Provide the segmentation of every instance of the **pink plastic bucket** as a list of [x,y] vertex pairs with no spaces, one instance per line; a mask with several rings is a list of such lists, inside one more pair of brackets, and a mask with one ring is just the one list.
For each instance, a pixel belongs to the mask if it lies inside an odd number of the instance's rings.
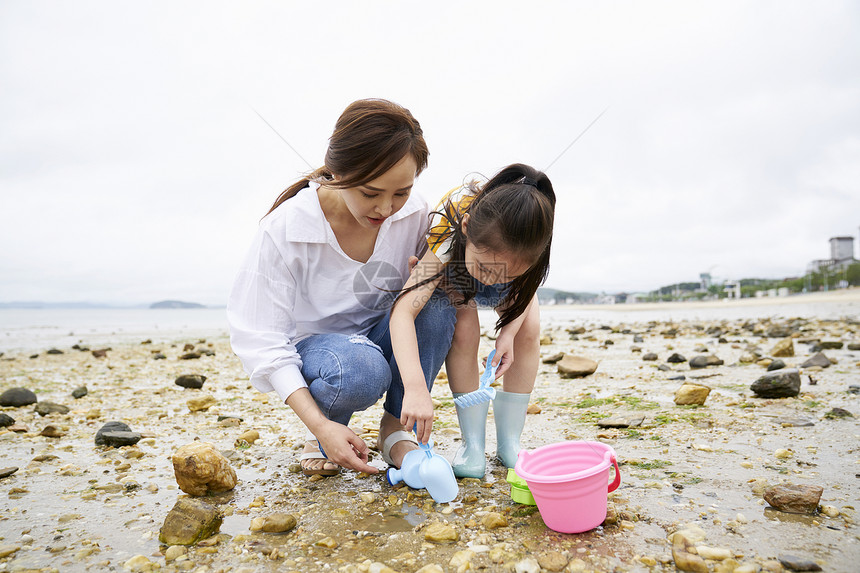
[[[543,446],[532,451],[521,450],[515,468],[516,473],[526,481],[546,526],[556,531],[564,533],[580,533],[598,527],[606,518],[608,493],[617,489],[621,481],[616,454],[612,447],[599,442],[583,441],[570,441]],[[613,482],[609,483],[609,467],[614,465],[615,475]]]

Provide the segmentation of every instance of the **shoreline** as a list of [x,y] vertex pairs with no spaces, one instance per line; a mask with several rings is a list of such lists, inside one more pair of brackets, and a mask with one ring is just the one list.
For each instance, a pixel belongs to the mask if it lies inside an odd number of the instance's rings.
[[700,301],[682,301],[605,304],[569,304],[541,305],[541,309],[578,310],[594,310],[624,312],[718,308],[740,308],[747,307],[804,304],[837,303],[860,303],[860,286],[823,292],[797,294],[781,297],[759,297],[736,299],[727,299]]

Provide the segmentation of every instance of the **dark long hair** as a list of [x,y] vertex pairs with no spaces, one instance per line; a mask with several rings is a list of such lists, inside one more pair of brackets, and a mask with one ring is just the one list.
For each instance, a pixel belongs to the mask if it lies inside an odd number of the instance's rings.
[[[353,102],[342,113],[329,140],[329,144],[325,157],[325,165],[317,169],[290,186],[279,195],[267,214],[308,186],[310,181],[340,188],[347,188],[365,184],[384,174],[408,154],[412,155],[417,164],[416,176],[427,167],[429,153],[420,124],[407,109],[395,103],[382,99],[365,99]],[[337,174],[340,179],[334,183],[333,174]]]
[[[526,272],[512,281],[506,295],[500,303],[501,313],[496,325],[496,330],[509,323],[524,312],[548,274],[556,198],[551,182],[544,173],[524,164],[513,164],[504,168],[483,185],[469,184],[476,196],[462,213],[449,199],[436,214],[446,221],[450,229],[446,236],[434,236],[431,231],[431,242],[453,238],[449,249],[450,261],[435,275],[419,283],[412,288],[443,277],[443,287],[458,294],[456,303],[463,305],[475,296],[478,287],[465,266],[465,251],[467,240],[479,248],[510,253],[522,260],[531,262]],[[470,216],[468,224],[468,236],[462,231],[462,219],[467,212]]]

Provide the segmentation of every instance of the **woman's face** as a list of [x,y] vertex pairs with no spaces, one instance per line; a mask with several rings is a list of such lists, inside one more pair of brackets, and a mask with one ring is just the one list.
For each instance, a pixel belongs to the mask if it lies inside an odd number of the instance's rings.
[[373,229],[379,228],[386,219],[401,209],[407,201],[412,189],[417,170],[417,163],[411,154],[407,154],[390,169],[377,178],[365,184],[354,187],[340,189],[341,196],[346,206],[357,222],[364,228]]

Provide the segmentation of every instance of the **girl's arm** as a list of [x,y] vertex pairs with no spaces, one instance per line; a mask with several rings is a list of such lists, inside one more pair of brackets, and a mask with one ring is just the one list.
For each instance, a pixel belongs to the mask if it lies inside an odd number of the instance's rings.
[[[392,346],[404,387],[404,396],[399,423],[407,427],[416,426],[416,433],[420,442],[425,443],[429,440],[433,422],[433,407],[420,362],[415,323],[415,319],[431,297],[441,277],[402,294],[392,310],[389,324]],[[404,286],[404,290],[437,273],[442,268],[442,263],[434,253],[428,250],[412,271],[408,280]]]
[[496,372],[496,378],[501,377],[510,367],[514,360],[514,340],[522,325],[532,309],[537,303],[537,296],[535,295],[526,308],[523,313],[501,328],[497,337],[495,346],[496,352],[493,363],[500,366]]

